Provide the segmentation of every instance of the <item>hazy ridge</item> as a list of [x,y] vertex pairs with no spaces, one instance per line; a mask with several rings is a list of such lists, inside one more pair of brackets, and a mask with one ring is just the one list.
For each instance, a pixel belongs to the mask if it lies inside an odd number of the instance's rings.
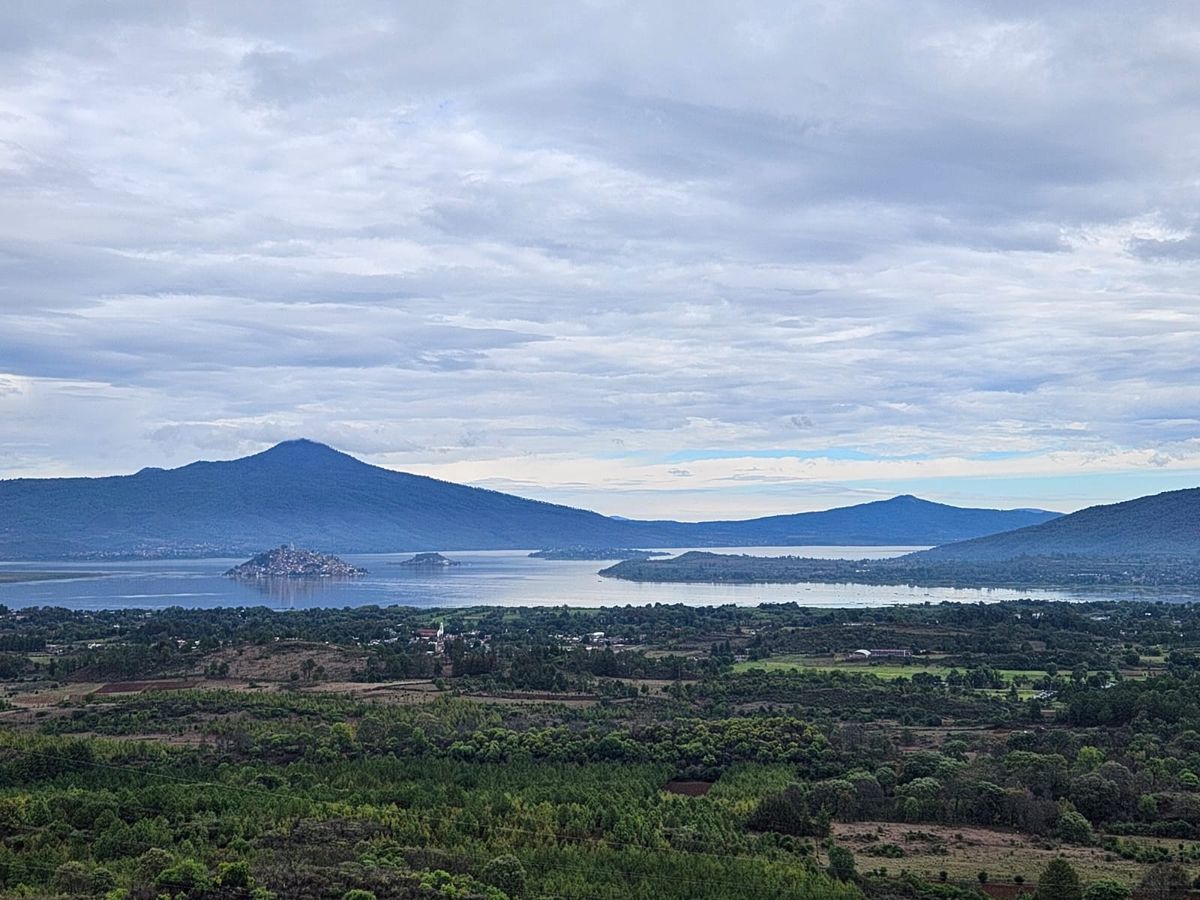
[[1031,510],[962,509],[905,496],[838,509],[738,521],[699,522],[634,521],[372,466],[322,444],[300,440],[285,442],[259,454],[231,461],[197,462],[174,470],[146,469],[134,475],[97,478],[19,479],[0,482],[0,558],[39,558],[103,555],[204,555],[241,554],[288,542],[332,552],[385,552],[402,550],[509,549],[548,547],[939,544],[1046,521],[1057,514]]

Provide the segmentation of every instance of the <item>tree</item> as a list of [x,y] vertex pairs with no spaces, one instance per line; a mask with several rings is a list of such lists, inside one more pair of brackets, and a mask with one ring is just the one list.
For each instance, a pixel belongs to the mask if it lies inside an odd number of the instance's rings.
[[1104,752],[1095,746],[1085,745],[1077,751],[1075,763],[1077,768],[1082,773],[1088,773],[1096,770],[1099,766],[1105,762],[1106,757]]
[[1053,860],[1044,868],[1040,875],[1035,896],[1037,900],[1082,900],[1082,891],[1079,878],[1073,867],[1064,859],[1060,857]]
[[851,881],[856,876],[856,867],[854,854],[848,849],[834,844],[829,851],[829,873],[841,881]]
[[1083,900],[1131,900],[1131,891],[1127,886],[1119,882],[1109,879],[1104,879],[1090,884],[1083,894]]
[[518,858],[511,854],[503,854],[492,859],[485,867],[481,876],[481,880],[503,891],[511,897],[515,898],[521,896],[525,892],[526,874],[524,866]]
[[[915,800],[917,815],[921,818],[934,818],[943,798],[943,788],[941,783],[933,777],[919,777],[897,788],[896,795],[899,801]],[[902,811],[906,816],[913,808],[913,804],[906,804]]]
[[242,859],[235,862],[222,864],[219,871],[218,882],[222,888],[230,890],[250,891],[254,886],[254,880],[250,872],[249,864]]
[[135,882],[146,883],[152,883],[162,871],[172,864],[173,858],[167,851],[154,847],[144,852],[138,859],[134,875]]
[[1151,867],[1144,875],[1138,886],[1139,895],[1148,900],[1178,900],[1188,895],[1190,883],[1187,873],[1178,863],[1162,862]]
[[1062,840],[1079,844],[1090,844],[1093,840],[1093,833],[1091,824],[1083,815],[1072,810],[1066,810],[1059,817],[1056,827],[1057,834]]
[[64,863],[55,869],[54,880],[55,887],[60,891],[74,896],[89,894],[91,887],[91,877],[85,865],[78,861],[72,860]]
[[1070,799],[1080,812],[1092,820],[1102,821],[1112,816],[1120,807],[1121,794],[1119,785],[1097,773],[1090,773],[1075,779],[1070,786]]
[[377,900],[375,893],[371,891],[362,889],[352,889],[343,894],[342,900]]
[[809,805],[807,788],[793,784],[783,791],[765,796],[751,815],[747,823],[750,828],[761,831],[769,831],[797,836],[812,836],[823,837],[829,833],[829,815],[824,813],[813,814]]
[[180,891],[187,893],[194,891],[199,892],[207,890],[210,885],[208,870],[202,863],[192,859],[182,859],[172,866],[160,872],[155,881],[158,888],[174,893]]
[[854,784],[846,779],[828,779],[816,783],[811,787],[809,795],[809,804],[812,809],[825,810],[833,818],[843,818],[853,810],[857,795]]
[[91,893],[98,895],[104,895],[116,888],[116,881],[115,877],[111,871],[104,867],[98,867],[93,869],[90,876],[91,882]]

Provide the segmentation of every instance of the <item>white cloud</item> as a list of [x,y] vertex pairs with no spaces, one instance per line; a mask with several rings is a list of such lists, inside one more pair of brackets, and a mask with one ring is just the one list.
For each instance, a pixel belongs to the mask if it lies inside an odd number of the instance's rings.
[[[571,10],[455,3],[411,9],[383,3],[210,3],[192,7],[133,1],[113,4],[51,3],[0,9],[0,367],[0,411],[0,474],[96,473],[244,453],[281,438],[308,435],[389,465],[522,490],[629,514],[727,515],[825,506],[939,474],[962,502],[987,478],[1061,479],[1074,472],[1195,471],[1200,345],[1194,181],[1195,10],[1034,4],[584,4]],[[1120,481],[1108,477],[1065,503],[1120,497]],[[729,455],[772,448],[805,451],[806,459],[776,460]],[[665,458],[681,448],[723,452],[682,466]],[[795,489],[746,493],[751,483]]]

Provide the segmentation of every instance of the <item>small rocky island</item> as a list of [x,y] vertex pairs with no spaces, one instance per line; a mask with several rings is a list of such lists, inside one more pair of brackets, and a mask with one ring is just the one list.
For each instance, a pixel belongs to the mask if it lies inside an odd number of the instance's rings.
[[656,557],[663,557],[672,555],[666,552],[623,548],[598,548],[579,546],[544,549],[530,553],[528,557],[552,560],[608,561],[613,560],[646,560]]
[[299,549],[284,545],[257,555],[224,573],[228,577],[249,580],[280,578],[340,578],[357,577],[367,574],[365,569],[353,566],[337,557],[304,549]]
[[439,553],[434,552],[418,553],[410,559],[395,564],[403,567],[429,569],[436,568],[444,568],[460,566],[460,562],[446,557]]

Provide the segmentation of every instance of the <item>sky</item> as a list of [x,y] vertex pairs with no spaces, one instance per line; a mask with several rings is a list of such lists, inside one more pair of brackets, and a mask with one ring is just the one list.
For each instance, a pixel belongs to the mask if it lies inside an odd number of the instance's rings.
[[734,517],[817,509],[908,493],[955,504],[1071,509],[1200,483],[1200,6],[1181,3],[775,2],[380,3],[13,0],[0,5],[0,477],[99,475],[245,455],[293,437],[317,439],[373,463],[630,517]]

